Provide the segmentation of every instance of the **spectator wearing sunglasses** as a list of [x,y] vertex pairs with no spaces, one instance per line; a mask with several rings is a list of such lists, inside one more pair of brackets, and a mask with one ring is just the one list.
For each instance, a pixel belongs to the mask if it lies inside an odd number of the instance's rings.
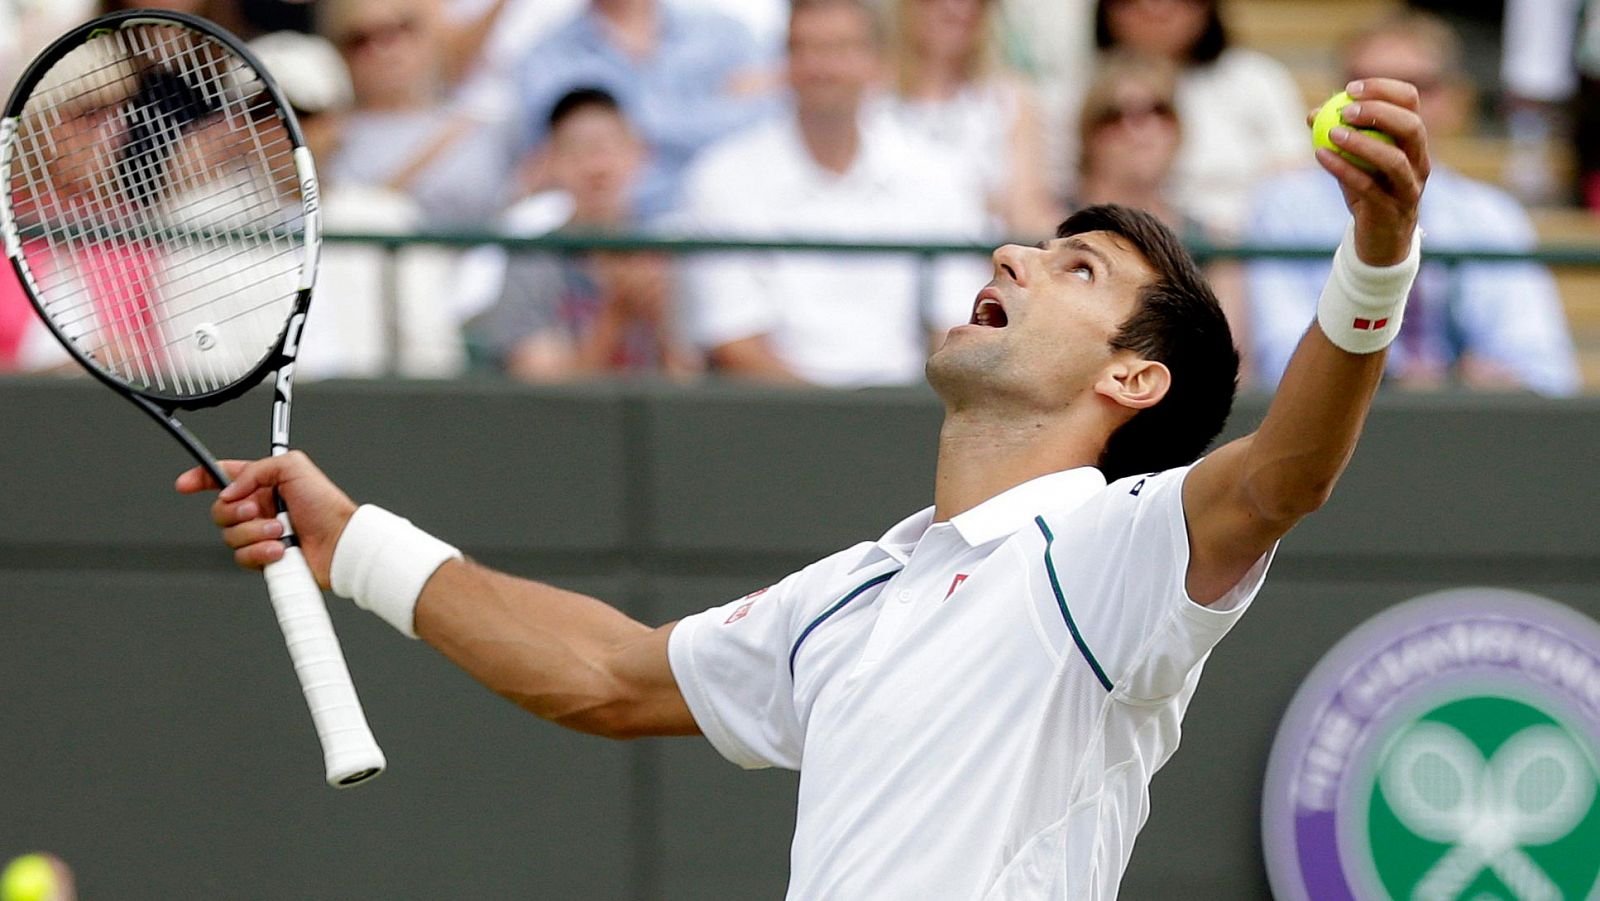
[[[1090,76],[1075,136],[1082,148],[1077,175],[1078,192],[1066,203],[1070,211],[1097,204],[1119,204],[1149,211],[1187,242],[1218,240],[1202,221],[1187,213],[1174,195],[1174,171],[1185,141],[1185,130],[1177,112],[1178,68],[1166,59],[1123,49],[1104,54]],[[1247,322],[1244,314],[1242,273],[1236,264],[1216,262],[1203,267],[1238,341]]]
[[[1188,215],[1202,223],[1209,232],[1225,238],[1237,235],[1243,226],[1250,192],[1259,179],[1302,163],[1306,156],[1303,98],[1285,67],[1267,55],[1231,44],[1224,24],[1220,0],[1097,0],[1094,19],[1096,46],[1102,51],[1126,49],[1166,59],[1178,68],[1175,105],[1184,135],[1171,182],[1173,201]],[[1070,173],[1077,151],[1065,149]]]
[[1198,222],[1181,211],[1171,194],[1173,167],[1182,145],[1183,130],[1175,108],[1177,69],[1166,60],[1129,51],[1115,51],[1104,56],[1091,76],[1077,126],[1080,148],[1076,191],[1067,206],[1072,210],[1098,204],[1117,203],[1150,211],[1181,236],[1193,236],[1201,230]]

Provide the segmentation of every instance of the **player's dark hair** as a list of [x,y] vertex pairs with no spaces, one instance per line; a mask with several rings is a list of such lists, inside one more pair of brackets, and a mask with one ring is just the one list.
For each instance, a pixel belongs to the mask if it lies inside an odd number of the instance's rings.
[[1158,471],[1194,462],[1220,432],[1228,418],[1237,388],[1240,359],[1222,308],[1194,261],[1173,232],[1151,214],[1116,204],[1082,208],[1059,226],[1057,238],[1097,231],[1118,235],[1140,253],[1156,276],[1139,290],[1136,310],[1121,324],[1110,345],[1166,365],[1172,376],[1167,394],[1153,406],[1143,409],[1111,435],[1097,465],[1109,480]]
[[613,95],[601,88],[585,86],[573,89],[560,97],[552,107],[548,117],[548,126],[552,130],[576,113],[588,109],[599,109],[621,116],[620,105]]
[[[1221,17],[1220,0],[1207,0],[1207,22],[1200,36],[1189,49],[1186,60],[1190,64],[1207,64],[1216,61],[1229,45],[1227,30]],[[1126,0],[1097,0],[1094,21],[1096,46],[1101,52],[1115,47],[1117,43],[1110,31],[1108,19],[1108,7],[1112,4]]]

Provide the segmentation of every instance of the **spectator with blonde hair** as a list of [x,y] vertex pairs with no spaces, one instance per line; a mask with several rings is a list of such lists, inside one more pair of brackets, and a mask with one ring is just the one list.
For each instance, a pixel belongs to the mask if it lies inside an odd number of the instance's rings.
[[[1103,55],[1090,78],[1077,125],[1077,138],[1082,148],[1078,171],[1078,192],[1068,205],[1071,210],[1111,203],[1143,209],[1157,216],[1185,242],[1215,241],[1204,224],[1181,208],[1173,194],[1174,167],[1184,142],[1184,130],[1176,109],[1179,71],[1169,60],[1129,51],[1113,51]],[[1211,263],[1203,268],[1229,321],[1235,340],[1243,343],[1249,330],[1243,304],[1242,273],[1236,263]]]
[[1306,151],[1303,99],[1287,68],[1269,56],[1231,43],[1222,17],[1221,0],[1098,0],[1095,16],[1096,44],[1102,50],[1124,48],[1166,58],[1179,68],[1176,105],[1186,138],[1175,165],[1174,196],[1180,207],[1217,235],[1236,236],[1243,227],[1251,190],[1260,179],[1303,163]]
[[1069,206],[1074,209],[1105,203],[1116,203],[1148,210],[1181,237],[1193,237],[1202,230],[1200,224],[1180,210],[1171,194],[1173,167],[1182,145],[1183,131],[1176,109],[1177,69],[1168,60],[1127,51],[1115,51],[1104,56],[1089,81],[1076,129],[1080,147],[1077,188]]
[[1050,201],[1044,178],[1044,139],[1038,101],[1031,86],[1016,74],[1002,69],[992,46],[999,0],[895,0],[890,40],[892,91],[885,108],[900,124],[938,146],[952,165],[965,171],[983,186],[990,210],[1007,231],[1014,234],[1045,234],[1053,230],[1061,215]]

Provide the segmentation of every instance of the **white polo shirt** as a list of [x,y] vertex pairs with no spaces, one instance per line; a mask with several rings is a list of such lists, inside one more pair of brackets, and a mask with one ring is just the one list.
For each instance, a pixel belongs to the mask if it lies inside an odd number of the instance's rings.
[[669,638],[672,672],[700,728],[721,754],[741,766],[799,768],[801,776],[788,897],[792,899],[1112,899],[1148,809],[1148,781],[1179,744],[1179,724],[1210,650],[1246,609],[1266,574],[1269,552],[1226,597],[1206,608],[1191,601],[1184,590],[1189,548],[1181,498],[1186,467],[1106,485],[1098,469],[1081,468],[1032,479],[944,523],[931,523],[931,507],[897,524],[876,542],[861,543],[809,566],[765,590],[680,621]]
[[[839,387],[917,383],[923,376],[928,332],[940,333],[969,319],[976,293],[990,277],[990,264],[983,254],[943,258],[930,267],[930,303],[925,310],[918,303],[923,287],[917,258],[903,255],[756,252],[696,255],[684,266],[686,333],[705,349],[760,335],[786,367],[811,382]],[[761,240],[816,240],[906,242],[976,242],[990,238],[981,184],[952,171],[934,148],[877,112],[863,113],[860,149],[848,172],[836,175],[813,161],[791,112],[741,132],[706,151],[686,177],[683,226],[700,234]]]

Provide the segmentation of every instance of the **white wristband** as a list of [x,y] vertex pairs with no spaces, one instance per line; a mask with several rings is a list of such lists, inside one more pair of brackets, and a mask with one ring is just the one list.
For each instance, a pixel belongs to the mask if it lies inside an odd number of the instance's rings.
[[1421,229],[1414,231],[1409,253],[1405,259],[1391,266],[1373,266],[1360,261],[1354,247],[1354,227],[1352,222],[1335,254],[1332,270],[1318,304],[1317,323],[1329,340],[1342,349],[1355,354],[1370,354],[1384,349],[1395,339],[1401,326],[1405,303],[1420,265]]
[[361,505],[350,519],[336,545],[331,566],[330,580],[335,593],[376,614],[408,637],[415,638],[414,610],[423,587],[435,571],[446,561],[463,557],[459,550],[416,527],[408,520],[374,505]]

